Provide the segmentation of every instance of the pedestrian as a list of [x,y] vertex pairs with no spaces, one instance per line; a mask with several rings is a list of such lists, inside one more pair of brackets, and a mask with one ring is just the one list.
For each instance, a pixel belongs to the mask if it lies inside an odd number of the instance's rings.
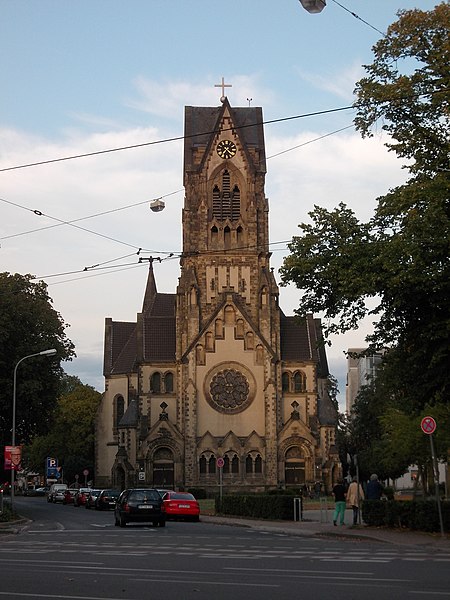
[[359,484],[356,477],[353,477],[352,481],[349,486],[347,492],[346,497],[346,501],[348,505],[352,508],[353,512],[353,525],[357,525],[360,506],[361,503],[364,498],[364,493],[361,484]]
[[344,485],[344,482],[341,478],[335,485],[332,490],[333,495],[335,500],[335,508],[333,518],[333,522],[334,526],[337,526],[337,521],[339,520],[340,525],[344,525],[345,514],[346,504],[346,489]]
[[367,484],[366,495],[367,500],[380,500],[383,492],[383,488],[382,484],[378,480],[377,474],[371,474],[369,483]]

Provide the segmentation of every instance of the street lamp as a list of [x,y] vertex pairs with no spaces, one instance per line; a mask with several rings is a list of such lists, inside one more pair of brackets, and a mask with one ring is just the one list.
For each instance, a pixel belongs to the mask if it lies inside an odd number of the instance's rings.
[[326,0],[299,0],[304,9],[308,11],[310,13],[319,13],[325,8],[326,4]]
[[[17,369],[20,363],[29,358],[37,356],[52,356],[57,353],[57,349],[49,349],[40,352],[28,355],[22,358],[17,362],[14,370],[13,381],[13,393],[12,416],[12,442],[11,446],[15,447],[16,419],[16,381]],[[13,513],[14,507],[14,473],[15,471],[13,467],[12,460],[11,462],[11,510]]]

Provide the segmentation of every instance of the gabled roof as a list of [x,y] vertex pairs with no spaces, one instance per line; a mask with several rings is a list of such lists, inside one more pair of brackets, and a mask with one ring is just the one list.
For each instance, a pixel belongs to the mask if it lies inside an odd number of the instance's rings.
[[215,134],[219,129],[221,119],[225,111],[228,110],[232,119],[235,131],[246,147],[254,147],[259,150],[259,156],[258,163],[253,165],[257,171],[266,172],[265,157],[265,152],[262,111],[261,107],[242,107],[232,108],[227,98],[220,107],[207,107],[185,106],[185,123],[184,172],[187,173],[197,170],[200,161],[193,154],[192,149],[202,147],[206,150],[213,139]]

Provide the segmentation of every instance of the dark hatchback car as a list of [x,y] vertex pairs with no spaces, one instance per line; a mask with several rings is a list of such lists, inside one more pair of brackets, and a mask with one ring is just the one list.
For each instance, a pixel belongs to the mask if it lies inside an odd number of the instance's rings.
[[117,501],[120,495],[120,491],[112,489],[102,489],[95,502],[95,510],[107,510],[114,509]]
[[166,521],[166,516],[163,507],[163,501],[161,496],[156,489],[150,488],[131,488],[123,491],[120,495],[115,507],[115,526],[125,527],[127,523],[134,522],[150,522],[155,526],[165,527]]

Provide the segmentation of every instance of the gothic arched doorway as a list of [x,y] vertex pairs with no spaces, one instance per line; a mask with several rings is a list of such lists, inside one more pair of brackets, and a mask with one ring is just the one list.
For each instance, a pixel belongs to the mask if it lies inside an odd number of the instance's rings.
[[174,464],[173,453],[168,447],[161,447],[156,450],[153,457],[153,485],[156,487],[169,488],[173,488],[174,484]]
[[296,446],[287,449],[285,456],[285,481],[286,485],[297,485],[305,483],[305,460],[300,448]]

